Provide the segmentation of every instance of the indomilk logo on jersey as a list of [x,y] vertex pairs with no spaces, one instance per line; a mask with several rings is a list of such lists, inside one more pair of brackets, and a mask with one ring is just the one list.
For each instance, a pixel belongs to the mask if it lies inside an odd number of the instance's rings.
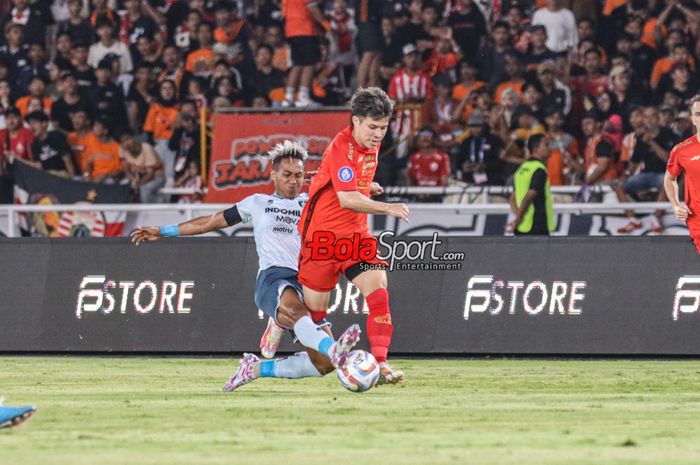
[[191,310],[191,301],[195,285],[195,281],[163,281],[159,283],[147,280],[139,282],[133,281],[121,281],[107,280],[105,275],[87,275],[82,279],[77,300],[76,316],[79,320],[87,313],[101,313],[106,315],[113,313],[128,314],[126,313],[147,314],[151,313],[160,314],[189,314]]
[[464,308],[464,319],[468,320],[473,313],[487,313],[491,315],[525,313],[532,316],[541,314],[577,316],[582,314],[587,281],[555,281],[548,283],[537,280],[529,282],[521,281],[507,281],[495,279],[493,275],[475,275],[468,280]]

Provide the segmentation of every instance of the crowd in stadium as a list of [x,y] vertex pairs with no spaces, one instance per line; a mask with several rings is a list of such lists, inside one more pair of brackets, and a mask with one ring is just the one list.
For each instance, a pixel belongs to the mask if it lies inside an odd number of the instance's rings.
[[312,107],[344,104],[357,86],[382,86],[398,107],[384,146],[377,180],[386,185],[442,186],[454,180],[477,185],[504,185],[526,156],[525,143],[531,134],[546,133],[550,140],[549,176],[552,186],[610,184],[622,199],[657,195],[670,147],[693,133],[687,103],[698,91],[700,48],[700,0],[531,0],[511,1],[441,0],[95,0],[13,0],[4,6],[0,52],[0,174],[8,174],[12,159],[21,159],[58,175],[108,183],[131,183],[144,202],[167,200],[157,193],[162,186],[198,187],[200,167],[199,109],[205,108],[208,116],[224,107]]

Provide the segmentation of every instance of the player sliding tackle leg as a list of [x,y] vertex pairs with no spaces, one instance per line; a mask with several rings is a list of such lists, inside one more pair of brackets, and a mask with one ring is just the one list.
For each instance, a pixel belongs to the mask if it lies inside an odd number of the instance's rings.
[[[377,243],[370,231],[367,222],[367,213],[389,215],[408,221],[409,211],[404,203],[391,204],[372,200],[368,197],[382,191],[373,181],[376,170],[380,144],[388,128],[394,105],[380,88],[358,89],[351,101],[351,124],[337,135],[326,150],[318,172],[311,181],[309,200],[305,205],[299,225],[302,242],[298,280],[303,284],[305,305],[309,308],[316,323],[324,318],[328,307],[330,292],[334,289],[341,272],[357,286],[367,301],[369,312],[366,329],[372,353],[380,364],[380,383],[398,383],[404,378],[403,372],[393,370],[386,360],[393,332],[385,269],[379,269],[387,264],[376,257]],[[361,254],[349,258],[339,250],[341,245],[349,243],[361,250]]]
[[304,165],[307,150],[295,143],[287,141],[274,147],[269,153],[272,165],[271,179],[275,187],[275,195],[257,194],[251,195],[232,207],[208,217],[204,216],[179,224],[161,227],[140,227],[131,234],[132,240],[137,245],[145,241],[155,241],[164,236],[197,235],[225,228],[243,222],[253,225],[260,270],[256,282],[255,300],[258,307],[284,327],[293,329],[301,344],[311,351],[309,356],[298,355],[286,360],[259,363],[255,355],[245,354],[239,365],[239,369],[224,387],[228,392],[258,377],[300,377],[324,374],[334,368],[343,368],[347,363],[348,353],[359,339],[360,331],[358,325],[353,325],[336,341],[312,320],[309,311],[301,301],[302,288],[297,279],[297,269],[300,241],[297,229],[293,226],[301,216],[301,211],[308,197],[299,193],[304,181]]

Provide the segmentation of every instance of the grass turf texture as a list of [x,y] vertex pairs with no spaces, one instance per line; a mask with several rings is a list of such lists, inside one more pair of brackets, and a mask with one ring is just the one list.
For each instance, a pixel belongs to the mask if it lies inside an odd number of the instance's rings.
[[11,406],[34,402],[39,407],[35,416],[19,428],[0,430],[0,464],[97,464],[283,464],[513,464],[700,464],[700,361],[578,361],[489,359],[473,360],[395,360],[395,366],[406,371],[408,380],[404,387],[381,387],[359,395],[342,390],[334,376],[304,380],[258,380],[228,395],[220,390],[234,367],[234,360],[202,358],[168,358],[0,357],[0,392]]

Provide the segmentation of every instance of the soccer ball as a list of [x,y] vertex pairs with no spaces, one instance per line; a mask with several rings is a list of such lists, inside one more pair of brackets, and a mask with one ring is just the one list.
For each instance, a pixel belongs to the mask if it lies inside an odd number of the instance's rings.
[[364,392],[374,387],[378,380],[380,373],[379,365],[373,355],[363,350],[354,350],[349,353],[348,363],[345,368],[341,370],[337,370],[337,376],[343,386],[347,389],[353,392]]

